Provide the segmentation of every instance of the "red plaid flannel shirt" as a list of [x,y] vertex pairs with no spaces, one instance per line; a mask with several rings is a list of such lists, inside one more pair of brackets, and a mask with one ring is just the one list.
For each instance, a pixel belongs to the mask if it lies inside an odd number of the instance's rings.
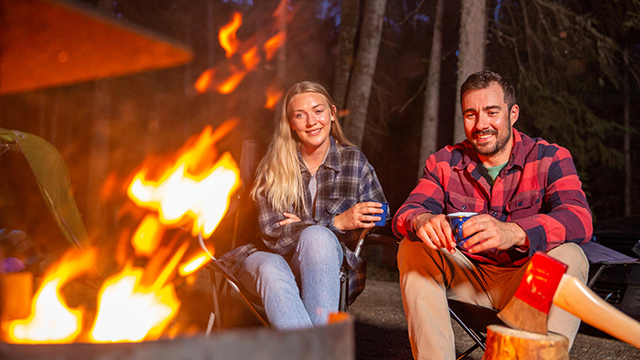
[[398,209],[393,222],[394,233],[401,238],[407,237],[412,240],[420,241],[413,229],[413,221],[417,215],[424,213],[445,214],[461,211],[471,211],[490,215],[502,221],[516,222],[525,231],[529,241],[529,249],[515,248],[504,250],[492,249],[473,255],[460,248],[466,256],[479,262],[508,267],[522,266],[537,251],[548,251],[565,242],[583,243],[590,240],[592,233],[592,216],[571,156],[567,149],[538,138],[534,139],[513,129],[514,144],[508,164],[501,170],[493,185],[482,174],[484,168],[480,166],[476,151],[467,140],[453,146],[448,146],[429,157],[422,177],[403,205]]

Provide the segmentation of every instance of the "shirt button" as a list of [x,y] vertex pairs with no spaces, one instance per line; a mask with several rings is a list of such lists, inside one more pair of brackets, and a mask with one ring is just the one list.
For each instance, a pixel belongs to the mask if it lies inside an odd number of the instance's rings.
[[466,209],[466,205],[462,205],[461,209],[464,210]]
[[497,216],[497,212],[492,212],[492,216],[495,217]]
[[520,200],[517,204],[518,206],[522,206],[523,202],[521,201]]

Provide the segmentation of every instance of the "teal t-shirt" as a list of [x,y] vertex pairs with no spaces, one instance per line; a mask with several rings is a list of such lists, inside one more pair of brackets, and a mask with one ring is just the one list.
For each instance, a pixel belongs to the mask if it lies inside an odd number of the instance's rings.
[[485,167],[491,179],[492,184],[493,183],[501,170],[508,162],[505,162],[504,164],[493,167]]

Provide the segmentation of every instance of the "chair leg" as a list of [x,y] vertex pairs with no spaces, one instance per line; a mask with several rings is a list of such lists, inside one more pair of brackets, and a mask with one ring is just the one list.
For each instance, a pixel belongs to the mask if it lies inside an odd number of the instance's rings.
[[450,315],[463,329],[474,341],[476,344],[471,347],[464,352],[458,359],[462,359],[474,351],[479,347],[484,351],[486,350],[485,341],[485,337],[477,333],[466,325],[453,311],[454,310],[449,309]]
[[590,288],[592,288],[595,283],[604,270],[609,267],[607,264],[593,264],[595,265],[599,265],[598,268],[594,274],[588,281],[587,287]]
[[478,348],[479,346],[477,343],[469,348],[456,359],[456,360],[460,360],[465,358],[466,357]]
[[212,293],[213,307],[214,321],[217,330],[221,330],[222,326],[220,312],[219,299],[218,292],[218,288],[214,270],[210,268],[209,274],[210,272],[210,276],[212,287]]
[[215,257],[212,257],[212,261],[211,264],[216,267],[218,271],[223,277],[226,282],[234,292],[236,292],[240,296],[242,300],[256,318],[266,327],[270,327],[268,323],[264,318],[253,305],[249,299],[246,296],[240,289],[236,283],[234,278],[228,274],[226,269],[221,265]]
[[339,311],[343,312],[347,312],[348,302],[348,276],[347,271],[343,265],[340,271],[340,290],[339,307]]

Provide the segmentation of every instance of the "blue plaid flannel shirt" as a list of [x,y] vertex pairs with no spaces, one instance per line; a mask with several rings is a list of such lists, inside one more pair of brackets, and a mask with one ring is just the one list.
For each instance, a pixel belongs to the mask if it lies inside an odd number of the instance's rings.
[[[317,171],[317,188],[315,206],[308,189],[311,175],[298,152],[303,181],[307,189],[305,197],[306,213],[295,211],[292,206],[288,211],[297,215],[302,220],[285,226],[280,226],[278,222],[285,219],[283,214],[274,210],[264,197],[258,196],[256,203],[259,213],[259,225],[262,243],[257,245],[262,249],[280,254],[289,260],[296,248],[300,233],[306,228],[313,225],[325,226],[334,232],[341,242],[352,246],[363,229],[358,229],[347,231],[338,230],[333,224],[335,216],[344,212],[357,203],[365,201],[387,202],[374,169],[360,150],[351,146],[341,146],[331,137],[330,149],[324,162]],[[249,255],[258,250],[256,244],[250,243],[232,250],[219,259],[236,274],[241,264]],[[350,268],[355,268],[357,259],[351,250],[346,246],[345,257]],[[359,279],[364,279],[365,273],[357,273]],[[354,280],[354,275],[350,274],[350,281]]]

